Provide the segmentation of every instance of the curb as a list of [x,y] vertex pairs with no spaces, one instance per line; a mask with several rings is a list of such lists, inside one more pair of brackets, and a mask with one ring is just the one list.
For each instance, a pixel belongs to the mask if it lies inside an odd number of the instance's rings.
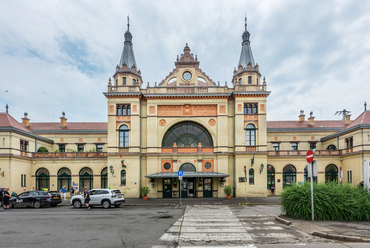
[[278,216],[277,217],[276,215],[275,220],[282,223],[286,225],[290,225],[292,222],[284,219]]
[[313,232],[312,235],[324,238],[339,240],[353,242],[363,242],[370,243],[370,239],[366,238],[364,238],[357,236],[349,236],[337,234],[330,234],[322,232]]

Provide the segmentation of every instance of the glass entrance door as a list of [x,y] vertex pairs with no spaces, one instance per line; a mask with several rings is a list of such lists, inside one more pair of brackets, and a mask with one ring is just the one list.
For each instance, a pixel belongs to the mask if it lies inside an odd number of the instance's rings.
[[172,198],[172,180],[170,179],[163,179],[163,198]]
[[193,177],[192,179],[188,179],[187,181],[188,189],[188,197],[190,198],[194,198],[195,196],[194,181],[195,181]]
[[203,187],[203,197],[212,197],[212,178],[204,178]]
[[181,197],[184,198],[194,198],[195,196],[195,179],[193,178],[184,178],[181,182]]

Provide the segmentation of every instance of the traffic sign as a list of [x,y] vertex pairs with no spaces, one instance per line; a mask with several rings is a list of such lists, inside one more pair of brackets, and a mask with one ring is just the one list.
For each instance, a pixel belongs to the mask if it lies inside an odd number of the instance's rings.
[[183,176],[183,171],[178,171],[178,176],[180,176],[178,177]]
[[181,181],[183,180],[183,176],[180,176],[178,177],[180,182]]
[[308,150],[306,157],[307,162],[310,163],[313,161],[313,156],[314,158],[313,154],[313,151],[312,150]]

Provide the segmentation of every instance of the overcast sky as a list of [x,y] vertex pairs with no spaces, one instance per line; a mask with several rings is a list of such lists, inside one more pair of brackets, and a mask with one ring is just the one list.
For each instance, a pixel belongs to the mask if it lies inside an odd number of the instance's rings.
[[267,113],[268,120],[298,120],[299,110],[304,110],[307,117],[312,110],[316,119],[338,120],[342,117],[334,115],[336,111],[346,109],[352,111],[352,120],[364,111],[364,101],[370,101],[370,1],[343,0],[335,1],[266,1],[137,1],[100,1],[96,0],[76,1],[34,1],[0,0],[0,112],[5,112],[6,103],[10,105],[9,113],[20,122],[24,112],[28,112],[31,122],[58,122],[61,112],[65,110],[68,121],[107,121],[107,101],[103,94],[107,89],[108,80],[113,74],[121,56],[128,13],[130,17],[130,30],[133,36],[134,51],[138,67],[141,71],[145,88],[148,81],[151,86],[162,81],[173,69],[176,56],[182,53],[187,42],[193,54],[197,54],[201,69],[214,81],[227,82],[230,88],[234,67],[238,66],[240,54],[245,14],[248,18],[248,27],[254,59],[258,63],[262,77],[266,77],[267,89],[272,92],[268,98]]

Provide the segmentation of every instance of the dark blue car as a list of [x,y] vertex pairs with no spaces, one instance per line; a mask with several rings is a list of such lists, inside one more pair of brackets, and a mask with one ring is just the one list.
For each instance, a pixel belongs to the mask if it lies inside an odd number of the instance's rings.
[[10,198],[10,206],[11,208],[18,207],[32,207],[39,208],[43,206],[49,206],[53,204],[52,199],[52,195],[49,193],[45,191],[26,191],[22,193],[15,197]]

